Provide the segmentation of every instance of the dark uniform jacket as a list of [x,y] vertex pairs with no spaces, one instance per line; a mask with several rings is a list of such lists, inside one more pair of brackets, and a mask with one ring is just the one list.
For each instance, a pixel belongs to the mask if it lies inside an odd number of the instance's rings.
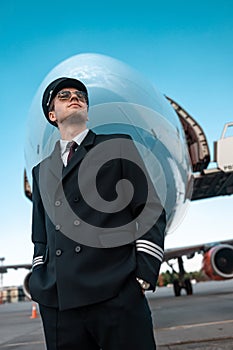
[[[161,263],[163,258],[164,240],[164,233],[166,224],[165,213],[146,173],[143,163],[130,137],[125,135],[97,135],[90,130],[85,138],[66,167],[64,167],[61,158],[59,141],[50,156],[33,168],[33,201],[32,240],[34,244],[33,269],[29,284],[32,299],[41,304],[52,307],[58,307],[62,310],[96,303],[117,296],[122,286],[130,276],[138,277],[150,283],[151,289],[155,289]],[[96,193],[92,184],[96,184]],[[109,152],[113,154],[109,159]],[[131,182],[132,188],[128,187]]]

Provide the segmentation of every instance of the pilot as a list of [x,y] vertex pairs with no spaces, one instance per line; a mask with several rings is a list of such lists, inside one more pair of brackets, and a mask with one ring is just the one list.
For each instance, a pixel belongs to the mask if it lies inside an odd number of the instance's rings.
[[42,107],[47,121],[59,130],[60,136],[52,153],[33,168],[33,192],[32,241],[34,245],[33,268],[29,283],[30,292],[33,300],[38,302],[43,323],[45,337],[48,350],[143,350],[156,350],[151,313],[145,294],[146,290],[155,291],[160,268],[163,258],[166,215],[148,175],[143,162],[130,136],[122,134],[98,135],[87,128],[89,102],[87,87],[80,81],[73,78],[61,77],[50,83],[45,90],[42,99]]

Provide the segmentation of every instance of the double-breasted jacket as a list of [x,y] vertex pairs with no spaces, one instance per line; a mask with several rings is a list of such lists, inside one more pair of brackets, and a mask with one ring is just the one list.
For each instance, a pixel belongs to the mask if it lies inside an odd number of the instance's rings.
[[93,304],[117,296],[122,286],[130,276],[138,277],[150,283],[151,289],[155,289],[161,263],[163,258],[164,240],[164,235],[166,224],[166,215],[147,173],[142,160],[131,138],[126,135],[97,135],[90,130],[85,138],[66,167],[64,167],[61,158],[59,141],[50,156],[33,168],[33,194],[32,240],[34,244],[33,269],[29,282],[32,299],[41,304],[52,307],[58,307],[62,310]]

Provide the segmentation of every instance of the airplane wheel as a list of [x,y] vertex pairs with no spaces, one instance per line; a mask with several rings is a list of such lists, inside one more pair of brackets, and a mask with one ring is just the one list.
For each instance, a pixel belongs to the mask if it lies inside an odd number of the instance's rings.
[[187,295],[191,295],[193,294],[193,290],[192,285],[190,279],[185,279],[184,283],[185,287],[185,288]]
[[180,296],[181,294],[181,288],[179,282],[179,280],[174,280],[173,285],[174,292],[175,296]]

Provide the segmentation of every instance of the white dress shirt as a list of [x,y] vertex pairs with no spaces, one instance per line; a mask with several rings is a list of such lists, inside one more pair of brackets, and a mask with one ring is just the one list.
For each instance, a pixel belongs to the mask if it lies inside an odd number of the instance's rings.
[[71,140],[73,141],[62,140],[61,138],[60,142],[61,156],[64,166],[67,166],[67,160],[70,148],[71,145],[74,140],[78,145],[80,145],[82,141],[83,141],[87,134],[89,130],[90,129],[86,129],[80,133]]

